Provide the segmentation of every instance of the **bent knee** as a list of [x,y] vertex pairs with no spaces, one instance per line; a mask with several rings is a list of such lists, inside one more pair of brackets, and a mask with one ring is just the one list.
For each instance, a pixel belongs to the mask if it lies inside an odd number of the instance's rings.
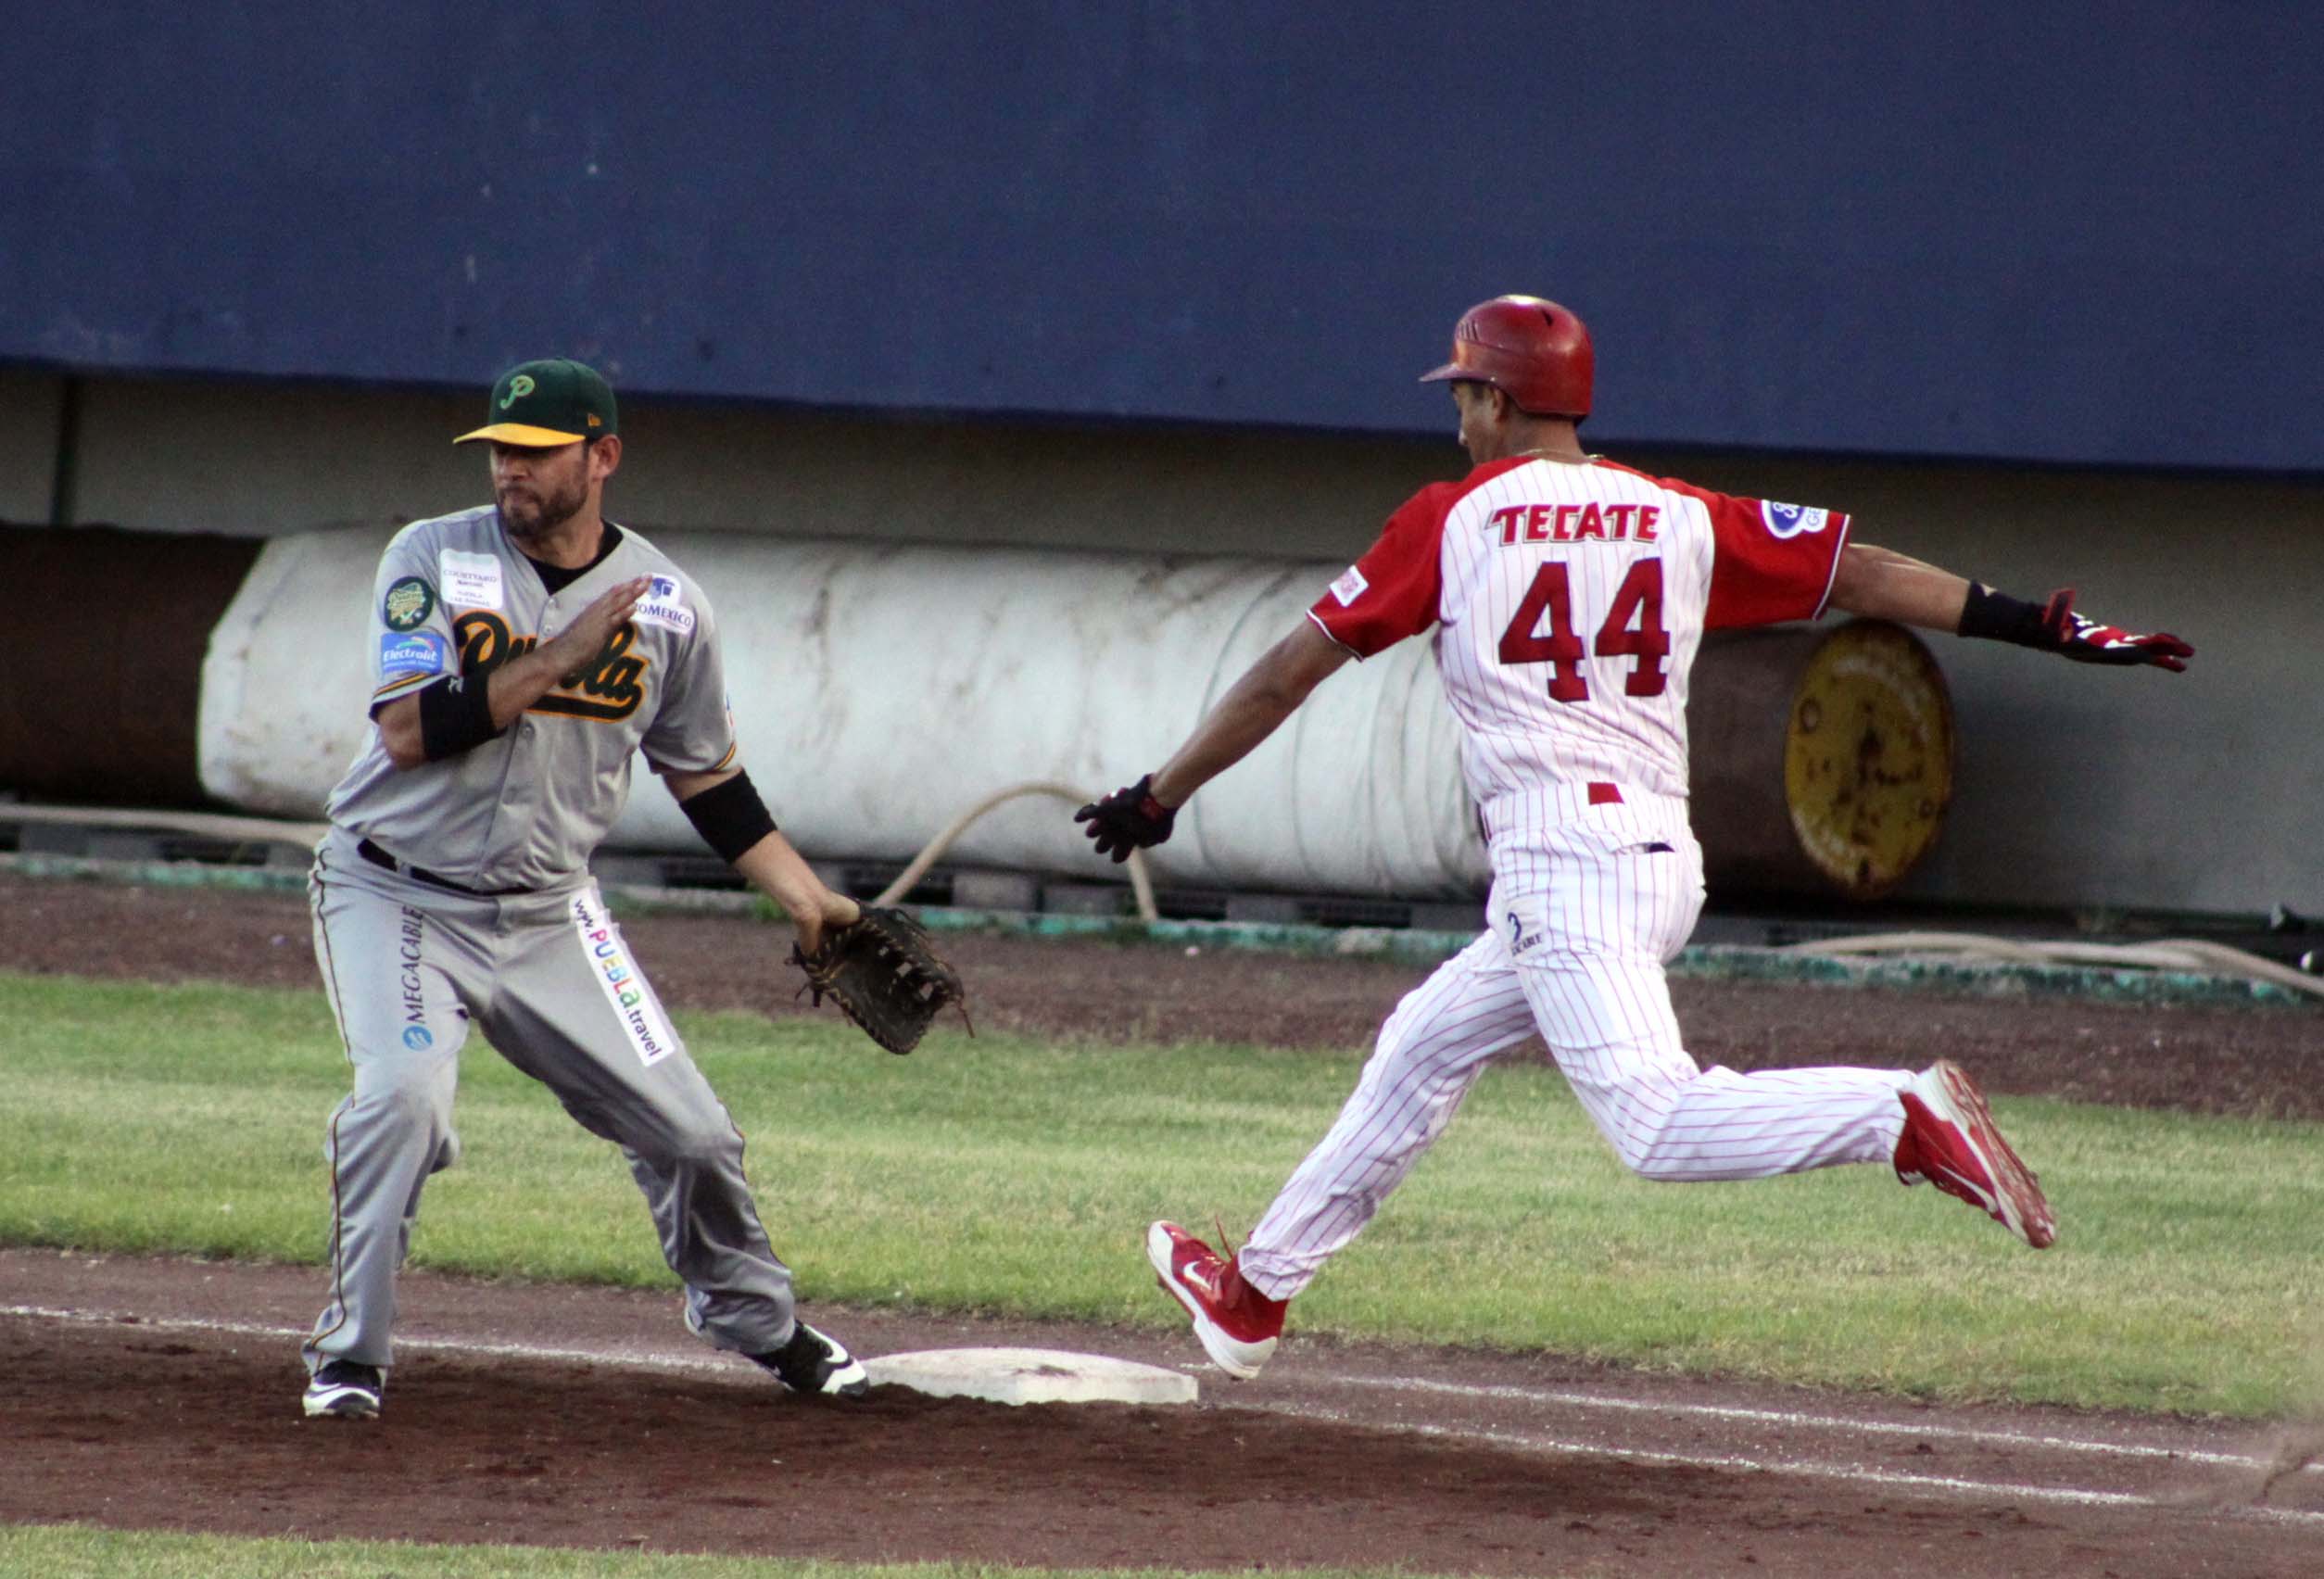
[[1676,1105],[1671,1101],[1668,1083],[1658,1082],[1652,1086],[1627,1087],[1610,1100],[1586,1105],[1598,1129],[1622,1165],[1632,1173],[1649,1181],[1666,1181],[1692,1177],[1683,1134],[1673,1123]]
[[394,1078],[359,1080],[354,1098],[355,1107],[371,1125],[404,1129],[431,1129],[448,1117],[448,1093],[442,1080],[416,1075]]
[[676,1126],[657,1138],[655,1149],[662,1155],[652,1158],[660,1167],[673,1170],[712,1170],[739,1167],[742,1145],[741,1137],[729,1122]]

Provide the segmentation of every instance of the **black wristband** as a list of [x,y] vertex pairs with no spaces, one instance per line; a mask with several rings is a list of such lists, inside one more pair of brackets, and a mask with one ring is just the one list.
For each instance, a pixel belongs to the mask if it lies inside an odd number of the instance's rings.
[[1971,583],[1956,632],[1964,638],[1988,638],[2048,651],[2057,651],[2060,644],[2044,605],[2025,601],[1996,591],[1981,583]]
[[680,802],[679,808],[707,844],[730,865],[778,827],[746,773],[738,771],[733,777]]
[[492,720],[486,676],[465,677],[451,677],[431,684],[419,693],[420,720],[423,757],[430,762],[441,761],[465,752],[502,733]]

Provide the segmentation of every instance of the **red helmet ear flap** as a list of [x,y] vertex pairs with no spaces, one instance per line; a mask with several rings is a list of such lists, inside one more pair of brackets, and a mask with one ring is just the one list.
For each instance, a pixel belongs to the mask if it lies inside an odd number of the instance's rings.
[[1451,360],[1421,376],[1421,381],[1475,380],[1501,389],[1528,414],[1567,417],[1578,421],[1590,413],[1594,381],[1594,350],[1585,324],[1568,309],[1547,299],[1524,296],[1503,296],[1477,305],[1462,315],[1454,331]]

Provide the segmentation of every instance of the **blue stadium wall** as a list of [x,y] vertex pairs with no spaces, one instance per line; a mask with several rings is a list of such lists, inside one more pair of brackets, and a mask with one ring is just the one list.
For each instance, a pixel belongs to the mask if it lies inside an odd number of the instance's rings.
[[1558,295],[1591,321],[1600,347],[1598,436],[1636,443],[2295,474],[2324,472],[2324,8],[2309,4],[1677,5],[929,4],[174,5],[7,0],[0,139],[0,361],[122,373],[227,374],[472,388],[511,360],[553,349],[598,360],[635,392],[854,409],[1441,433],[1442,396],[1412,387],[1460,308],[1506,288]]

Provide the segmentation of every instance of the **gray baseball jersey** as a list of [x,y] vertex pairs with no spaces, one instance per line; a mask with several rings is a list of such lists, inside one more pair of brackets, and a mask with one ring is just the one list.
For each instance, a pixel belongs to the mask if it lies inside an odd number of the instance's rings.
[[554,595],[501,531],[495,509],[487,506],[406,526],[384,553],[372,603],[373,709],[457,672],[475,680],[551,636],[613,585],[644,575],[654,579],[632,617],[588,664],[541,698],[503,735],[449,760],[398,771],[375,730],[328,802],[329,818],[408,862],[478,890],[540,890],[575,880],[625,804],[636,752],[661,771],[708,772],[730,765],[737,752],[713,613],[701,590],[650,542],[628,529],[606,559]]

